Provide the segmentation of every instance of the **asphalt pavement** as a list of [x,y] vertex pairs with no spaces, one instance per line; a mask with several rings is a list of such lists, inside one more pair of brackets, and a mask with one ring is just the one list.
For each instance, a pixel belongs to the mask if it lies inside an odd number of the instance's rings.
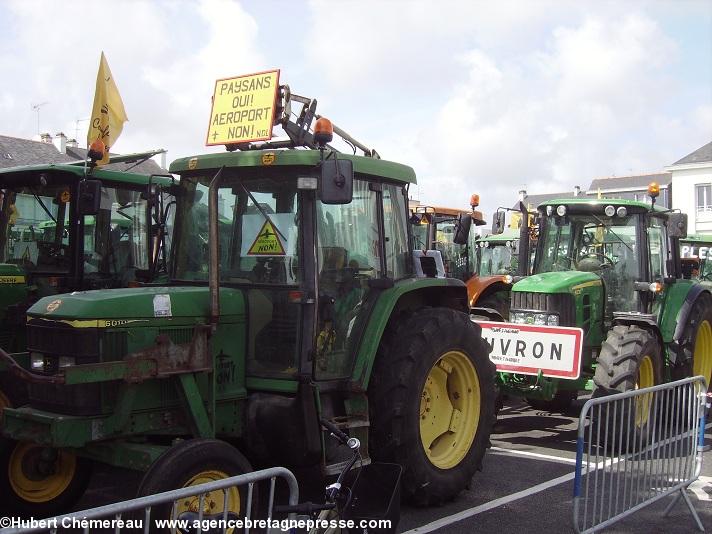
[[[441,507],[421,509],[402,505],[399,532],[409,534],[432,532],[445,533],[489,533],[504,534],[547,533],[573,533],[573,486],[576,452],[576,432],[579,414],[584,401],[579,399],[565,414],[535,411],[518,399],[506,400],[491,440],[493,445],[486,455],[483,470],[475,476],[470,487],[455,500]],[[677,534],[696,532],[695,524],[684,502],[679,501],[667,518],[661,516],[670,498],[666,498],[607,528],[604,532],[639,534]],[[91,486],[78,506],[78,510],[133,497],[141,477],[138,473],[103,467],[96,470]],[[704,452],[702,475],[687,493],[708,532],[712,532],[712,451]],[[712,423],[706,427],[706,445],[712,444]]]

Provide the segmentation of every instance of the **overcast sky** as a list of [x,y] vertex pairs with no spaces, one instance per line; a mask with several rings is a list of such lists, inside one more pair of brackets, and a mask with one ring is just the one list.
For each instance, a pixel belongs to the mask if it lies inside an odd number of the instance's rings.
[[114,147],[118,153],[165,147],[170,159],[220,150],[204,146],[214,79],[278,68],[294,93],[319,98],[319,112],[366,144],[375,147],[382,157],[414,166],[420,183],[411,193],[426,203],[466,208],[471,192],[479,193],[486,213],[498,205],[513,205],[519,189],[526,188],[532,194],[572,190],[575,184],[586,188],[594,178],[657,171],[712,140],[712,0],[640,1],[425,1],[250,1],[211,0],[187,2],[0,0],[0,134],[29,138],[38,133],[36,104],[43,104],[39,110],[39,130],[53,134],[62,131],[84,144],[100,54],[103,49],[123,99],[129,120]]

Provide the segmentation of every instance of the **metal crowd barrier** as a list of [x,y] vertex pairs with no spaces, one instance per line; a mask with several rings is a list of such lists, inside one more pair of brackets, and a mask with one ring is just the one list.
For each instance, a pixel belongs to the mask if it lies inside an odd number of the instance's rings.
[[[80,530],[86,534],[105,531],[119,533],[125,528],[127,532],[154,532],[156,528],[151,521],[151,510],[156,506],[192,497],[199,497],[198,515],[189,521],[189,526],[161,529],[160,532],[178,532],[196,534],[203,532],[217,533],[240,532],[247,534],[252,530],[272,532],[283,529],[273,526],[279,522],[273,519],[276,479],[281,478],[286,482],[289,492],[288,505],[298,505],[299,495],[298,484],[292,472],[282,467],[275,467],[220,480],[129,500],[40,520],[36,520],[37,525],[5,528],[0,529],[0,534],[26,534],[38,532],[47,532],[51,534],[67,531],[76,532]],[[246,511],[241,516],[242,526],[236,526],[232,523],[228,523],[228,509],[224,510],[220,517],[208,516],[204,514],[204,500],[208,492],[223,490],[223,500],[227,500],[228,489],[247,485]],[[254,484],[270,480],[266,519],[256,518],[253,508]],[[136,529],[135,519],[141,520],[141,529]],[[172,520],[176,520],[176,509],[174,505]],[[294,520],[296,514],[290,514],[289,519]],[[102,524],[102,520],[106,520],[106,525]],[[222,523],[215,526],[221,519]]]
[[701,471],[704,438],[706,395],[707,386],[703,377],[694,377],[653,387],[592,399],[585,403],[578,421],[577,458],[574,486],[573,521],[577,533],[596,532],[667,496],[674,496],[663,514],[664,518],[682,497],[701,532],[705,530],[686,492],[686,488],[697,479]]

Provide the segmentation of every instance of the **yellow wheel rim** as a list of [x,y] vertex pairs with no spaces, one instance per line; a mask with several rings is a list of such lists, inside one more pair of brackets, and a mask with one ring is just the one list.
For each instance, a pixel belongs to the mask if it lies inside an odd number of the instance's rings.
[[[241,506],[239,488],[233,487],[226,490],[216,490],[203,494],[203,515],[206,516],[222,515],[225,509],[229,512],[239,515]],[[190,478],[183,487],[188,487],[210,482],[221,480],[230,477],[226,473],[216,470],[207,470],[199,473]],[[179,517],[181,513],[186,512],[200,513],[200,495],[189,497],[175,502],[173,511],[176,517]],[[233,532],[232,528],[226,532]]]
[[[651,387],[655,385],[655,375],[653,362],[651,356],[647,355],[642,358],[639,365],[638,372],[638,378],[636,384],[636,389]],[[650,413],[650,408],[652,401],[652,394],[646,394],[636,397],[635,404],[635,409],[636,413],[635,420],[637,426],[642,426],[648,421]]]
[[16,445],[10,457],[8,467],[8,476],[10,484],[16,495],[25,501],[35,503],[43,503],[48,502],[60,496],[68,487],[74,478],[76,470],[76,456],[64,450],[51,449],[27,442],[21,442]]
[[704,320],[700,325],[694,342],[693,365],[693,376],[701,376],[705,377],[709,389],[712,389],[712,327],[708,321]]
[[463,352],[451,351],[444,354],[431,369],[427,377],[421,394],[420,411],[420,434],[422,445],[431,463],[441,469],[449,469],[458,465],[470,450],[478,428],[481,406],[481,394],[478,376],[473,364]]

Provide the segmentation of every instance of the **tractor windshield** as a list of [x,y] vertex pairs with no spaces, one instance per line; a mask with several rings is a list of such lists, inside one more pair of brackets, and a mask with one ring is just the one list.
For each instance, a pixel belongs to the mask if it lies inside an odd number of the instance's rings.
[[513,274],[516,272],[516,257],[513,253],[513,247],[511,242],[492,242],[483,241],[479,243],[478,276],[485,276]]
[[564,217],[550,216],[544,218],[538,252],[536,256],[534,273],[539,273],[555,271],[588,271],[598,273],[605,283],[609,303],[617,310],[630,309],[630,301],[637,298],[633,288],[634,281],[642,279],[639,270],[637,225],[639,215],[609,217],[602,214],[569,214]]
[[[298,217],[297,187],[296,178],[290,180],[264,176],[239,178],[224,175],[218,195],[218,229],[220,240],[220,278],[225,282],[280,285],[296,285],[300,279],[297,261]],[[173,245],[176,249],[174,268],[174,277],[178,279],[207,281],[209,260],[208,237],[209,228],[208,211],[209,183],[213,176],[183,177],[181,181],[183,196],[176,220],[180,227],[177,240]]]
[[2,189],[2,210],[3,228],[0,252],[0,261],[19,264],[29,270],[40,270],[58,273],[68,272],[70,268],[69,241],[69,226],[71,194],[69,184],[55,184],[46,186],[19,186]]

